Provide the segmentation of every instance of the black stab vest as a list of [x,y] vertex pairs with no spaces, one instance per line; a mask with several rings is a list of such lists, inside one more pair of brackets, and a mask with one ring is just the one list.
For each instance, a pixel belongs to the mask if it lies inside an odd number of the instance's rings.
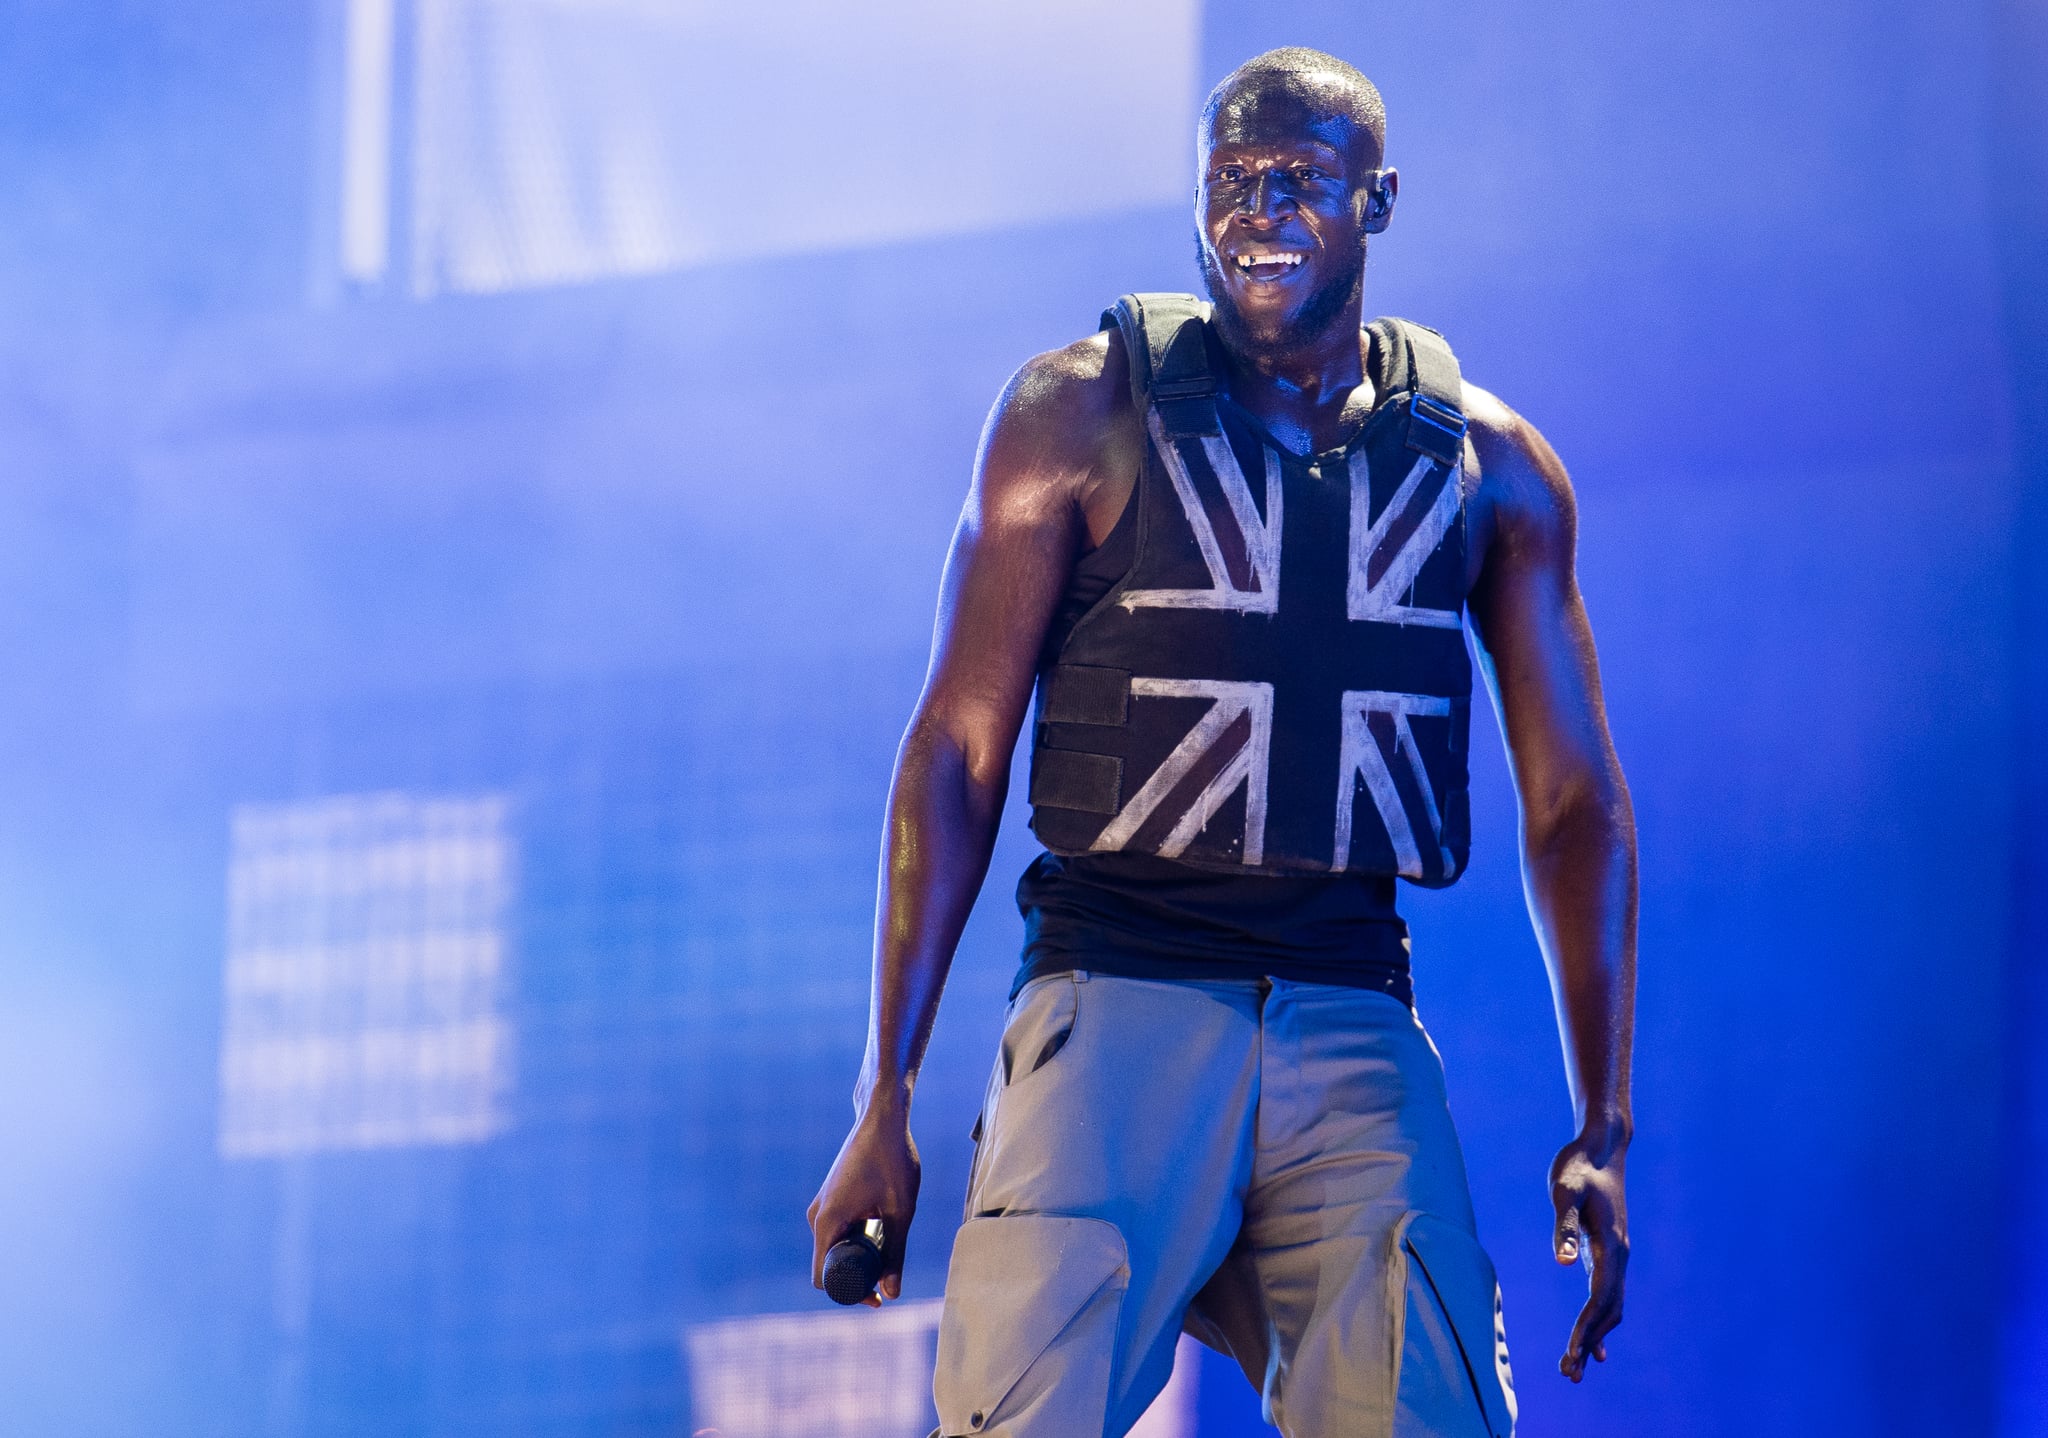
[[1149,444],[1131,503],[1137,507],[1134,557],[1126,577],[1085,613],[1040,665],[1030,789],[1033,831],[1055,853],[1134,851],[1230,874],[1374,873],[1442,887],[1462,873],[1469,851],[1467,746],[1472,675],[1462,628],[1466,557],[1462,396],[1455,357],[1434,330],[1392,318],[1368,326],[1378,390],[1370,419],[1343,449],[1304,458],[1278,448],[1254,419],[1218,392],[1205,304],[1188,295],[1125,295],[1102,321],[1121,328]]

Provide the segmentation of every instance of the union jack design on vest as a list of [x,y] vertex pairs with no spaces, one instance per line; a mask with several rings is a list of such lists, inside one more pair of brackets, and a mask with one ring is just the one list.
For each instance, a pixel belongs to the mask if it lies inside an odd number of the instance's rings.
[[1420,880],[1426,873],[1420,845],[1424,840],[1440,853],[1444,871],[1456,873],[1457,859],[1440,841],[1443,828],[1428,773],[1409,720],[1415,716],[1450,717],[1452,702],[1444,697],[1374,691],[1347,691],[1342,698],[1342,745],[1336,807],[1332,870],[1342,871],[1350,866],[1355,808],[1361,779],[1372,799],[1392,845],[1400,876]]
[[[1156,410],[1147,415],[1152,444],[1166,468],[1211,579],[1209,588],[1155,588],[1127,590],[1118,601],[1128,609],[1144,607],[1219,609],[1271,614],[1278,610],[1283,518],[1283,489],[1277,481],[1279,463],[1269,446],[1264,454],[1266,514],[1262,519],[1245,476],[1228,442],[1220,435],[1190,437],[1179,442],[1166,434]],[[1228,515],[1215,515],[1202,496],[1182,443],[1199,456],[1220,491]],[[1229,528],[1219,528],[1218,518],[1228,519]]]
[[1459,629],[1462,617],[1457,610],[1411,605],[1405,601],[1424,565],[1457,521],[1461,508],[1462,465],[1446,468],[1419,454],[1401,484],[1376,521],[1370,519],[1370,466],[1364,454],[1352,453],[1348,462],[1351,486],[1351,542],[1347,611],[1350,619]]
[[1142,854],[1217,873],[1400,875],[1430,887],[1451,883],[1463,869],[1469,846],[1467,748],[1472,674],[1462,626],[1467,570],[1462,391],[1455,359],[1439,335],[1400,320],[1375,320],[1360,341],[1373,403],[1339,447],[1291,449],[1221,387],[1207,307],[1187,295],[1126,296],[1104,321],[1120,328],[1148,444],[1126,514],[1090,563],[1118,577],[1057,618],[1041,664],[1030,786],[1034,830],[1055,854]]
[[1091,845],[1097,851],[1124,849],[1143,825],[1203,763],[1222,761],[1213,778],[1194,796],[1156,851],[1161,857],[1178,858],[1241,785],[1247,791],[1242,863],[1256,866],[1263,858],[1274,692],[1271,683],[1133,677],[1129,687],[1133,698],[1207,698],[1210,707]]

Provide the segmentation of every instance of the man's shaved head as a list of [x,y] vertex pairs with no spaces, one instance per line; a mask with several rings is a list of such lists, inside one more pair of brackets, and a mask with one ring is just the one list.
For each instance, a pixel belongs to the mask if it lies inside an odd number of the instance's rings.
[[1336,56],[1307,47],[1286,47],[1262,53],[1231,72],[1211,92],[1203,108],[1197,141],[1205,152],[1220,136],[1261,130],[1290,120],[1322,129],[1333,120],[1348,131],[1366,168],[1378,167],[1384,155],[1385,111],[1379,91],[1362,72]]

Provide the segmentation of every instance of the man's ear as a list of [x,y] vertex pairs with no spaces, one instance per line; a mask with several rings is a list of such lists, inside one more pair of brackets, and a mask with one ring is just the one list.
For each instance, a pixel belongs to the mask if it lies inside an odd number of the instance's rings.
[[1361,226],[1366,233],[1375,234],[1384,231],[1390,222],[1398,191],[1398,172],[1391,168],[1385,168],[1378,171],[1372,176],[1364,192]]

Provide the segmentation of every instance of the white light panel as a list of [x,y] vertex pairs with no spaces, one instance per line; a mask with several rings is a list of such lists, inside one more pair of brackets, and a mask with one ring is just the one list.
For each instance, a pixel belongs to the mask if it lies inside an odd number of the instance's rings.
[[721,1438],[891,1438],[925,1430],[941,1305],[939,1301],[889,1303],[880,1309],[823,1310],[815,1313],[765,1315],[691,1327],[685,1337],[691,1379],[693,1430],[713,1429]]
[[241,807],[232,815],[219,1149],[229,1157],[481,1141],[504,1130],[512,1075],[513,1033],[506,1016],[507,913],[515,878],[504,796],[432,797],[385,793]]
[[[899,1438],[926,1431],[942,1300],[890,1303],[878,1310],[850,1309],[750,1317],[691,1327],[685,1337],[693,1398],[691,1431],[719,1438]],[[1130,1438],[1195,1438],[1200,1350],[1194,1339],[1182,1337],[1169,1384],[1130,1431]]]
[[498,291],[1030,223],[1183,200],[1192,193],[1192,125],[1199,36],[1197,0],[980,0],[752,0],[418,0],[413,55],[410,284],[415,294]]

